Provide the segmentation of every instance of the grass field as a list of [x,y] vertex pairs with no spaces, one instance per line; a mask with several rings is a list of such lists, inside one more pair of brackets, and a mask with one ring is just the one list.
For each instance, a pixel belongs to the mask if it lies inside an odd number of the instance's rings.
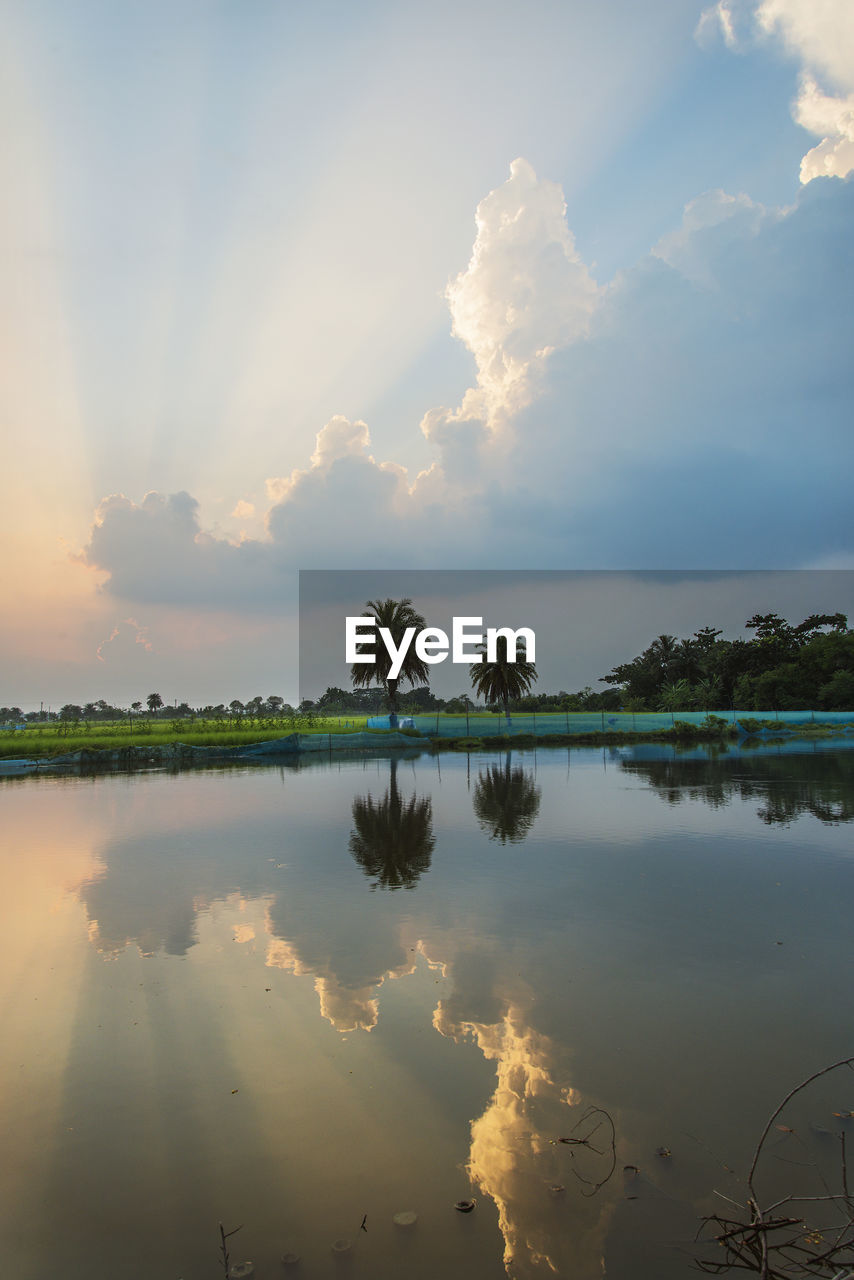
[[311,718],[298,716],[278,719],[263,717],[250,723],[199,719],[141,720],[86,724],[82,721],[67,727],[56,725],[29,725],[24,729],[0,732],[0,758],[40,758],[73,752],[81,749],[114,750],[129,746],[162,746],[175,742],[196,746],[235,746],[280,738],[292,733],[340,733],[357,732],[366,729],[366,717],[353,715],[348,717]]

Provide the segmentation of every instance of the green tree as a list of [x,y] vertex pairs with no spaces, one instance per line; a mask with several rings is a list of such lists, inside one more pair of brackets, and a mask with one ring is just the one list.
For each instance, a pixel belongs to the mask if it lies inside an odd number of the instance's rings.
[[681,679],[676,681],[665,684],[660,694],[659,703],[661,710],[672,711],[690,709],[693,699],[691,689],[686,679]]
[[146,701],[150,713],[155,714],[163,705],[162,697],[157,693],[148,694]]
[[508,645],[506,637],[499,635],[496,640],[495,661],[489,661],[486,656],[485,646],[481,645],[482,660],[470,665],[470,676],[475,693],[488,704],[502,703],[506,721],[510,724],[509,702],[525,695],[538,678],[535,664],[527,661],[527,652],[523,642],[520,647],[524,656],[510,662]]
[[822,709],[847,711],[854,710],[854,670],[839,670],[818,690],[818,704]]
[[721,681],[711,675],[698,681],[694,690],[694,699],[699,709],[707,711],[720,708],[721,690]]
[[[429,666],[418,657],[413,642],[409,645],[399,673],[396,677],[391,677],[392,660],[387,647],[379,638],[379,628],[386,628],[398,650],[407,630],[412,628],[416,633],[426,627],[425,619],[413,608],[411,598],[399,600],[388,599],[366,602],[364,617],[373,617],[377,628],[376,643],[371,645],[376,660],[372,663],[356,663],[350,668],[353,686],[367,688],[376,683],[381,683],[385,691],[392,728],[397,725],[398,693],[400,684],[405,681],[412,687],[429,684]],[[367,640],[359,646],[361,652]]]

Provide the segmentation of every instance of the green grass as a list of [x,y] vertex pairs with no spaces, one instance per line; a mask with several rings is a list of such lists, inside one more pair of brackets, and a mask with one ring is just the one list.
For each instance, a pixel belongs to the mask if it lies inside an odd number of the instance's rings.
[[273,719],[265,717],[247,724],[199,719],[135,721],[131,727],[127,721],[73,725],[65,729],[53,724],[45,726],[30,726],[24,730],[0,732],[0,758],[41,758],[74,752],[81,749],[115,750],[127,747],[161,746],[179,742],[194,746],[237,746],[284,737],[292,733],[351,733],[365,730],[367,718],[363,715],[310,720],[305,717]]

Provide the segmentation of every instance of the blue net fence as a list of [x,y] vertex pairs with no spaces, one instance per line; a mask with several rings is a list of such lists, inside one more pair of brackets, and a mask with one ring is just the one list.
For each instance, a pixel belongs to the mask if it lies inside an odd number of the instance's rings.
[[[648,733],[672,728],[678,722],[701,726],[710,714],[704,711],[650,712],[606,712],[511,713],[509,725],[504,716],[486,713],[454,716],[441,714],[398,716],[398,730],[415,730],[423,736],[459,738],[468,737],[484,738],[509,734],[525,734],[534,736],[563,735],[582,735],[600,733]],[[731,724],[735,724],[741,734],[746,734],[760,721],[773,721],[775,726],[759,731],[765,737],[778,725],[781,732],[797,732],[799,726],[810,724],[830,726],[854,733],[854,711],[736,711],[711,713]],[[368,718],[367,729],[390,729],[389,716]]]

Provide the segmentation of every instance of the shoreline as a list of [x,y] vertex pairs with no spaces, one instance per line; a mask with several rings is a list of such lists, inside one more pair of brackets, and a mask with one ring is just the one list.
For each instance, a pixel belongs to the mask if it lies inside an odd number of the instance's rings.
[[851,738],[845,729],[824,725],[798,726],[798,731],[770,726],[755,734],[746,734],[729,725],[724,731],[683,724],[659,731],[564,733],[536,735],[522,732],[508,735],[464,736],[456,738],[432,737],[405,731],[371,731],[343,734],[291,734],[281,738],[240,745],[192,745],[176,742],[155,745],[114,748],[80,748],[72,752],[36,758],[0,758],[0,777],[89,773],[141,772],[166,766],[179,770],[212,764],[264,764],[346,753],[371,754],[405,751],[423,753],[502,751],[533,748],[610,746],[648,744],[688,746],[706,744],[725,746],[744,742],[767,743]]

